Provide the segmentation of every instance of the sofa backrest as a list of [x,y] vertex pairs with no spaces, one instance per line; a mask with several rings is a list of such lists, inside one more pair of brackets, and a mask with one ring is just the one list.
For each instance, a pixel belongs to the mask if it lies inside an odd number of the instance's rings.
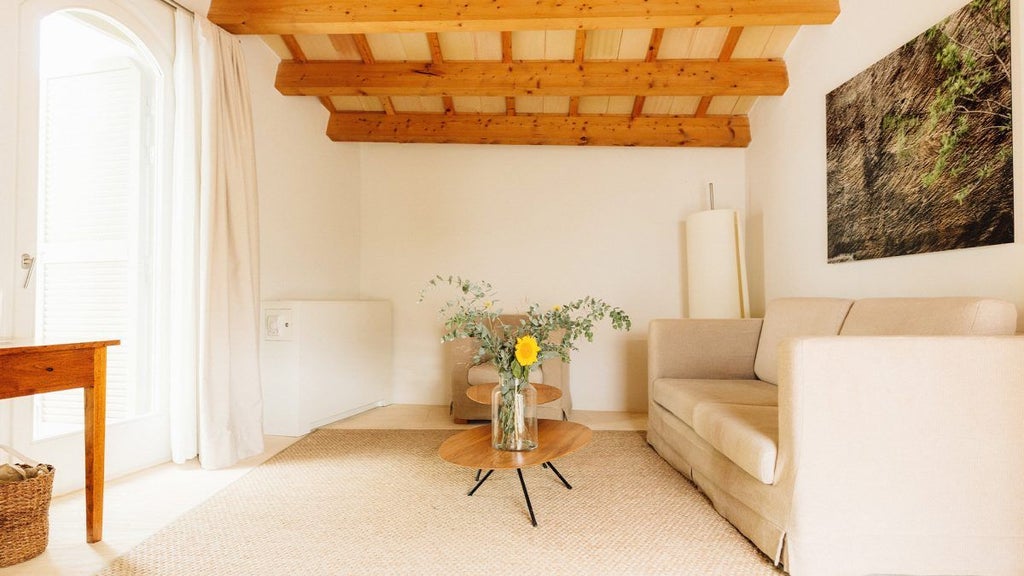
[[1017,309],[1012,303],[995,299],[966,297],[930,298],[875,298],[856,300],[850,309],[840,331],[841,335],[1011,335],[1016,331]]
[[824,298],[784,298],[771,301],[767,305],[754,364],[754,372],[759,379],[776,385],[778,370],[777,364],[779,344],[786,338],[802,336],[831,336],[838,335],[853,301],[846,299]]

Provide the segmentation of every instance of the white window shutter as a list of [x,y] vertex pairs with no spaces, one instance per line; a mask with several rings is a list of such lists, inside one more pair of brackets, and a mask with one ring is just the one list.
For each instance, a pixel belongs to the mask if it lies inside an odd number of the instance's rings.
[[[142,76],[129,60],[115,68],[98,72],[50,78],[45,85],[43,120],[44,151],[40,209],[39,268],[40,293],[37,332],[49,341],[72,340],[121,339],[122,345],[108,349],[107,386],[107,416],[109,422],[131,417],[138,413],[141,399],[133,397],[140,371],[134,364],[136,339],[134,332],[138,310],[139,265],[136,250],[139,238],[139,203],[142,108]],[[71,390],[40,396],[36,404],[37,434],[47,436],[80,429],[83,425],[82,390]]]

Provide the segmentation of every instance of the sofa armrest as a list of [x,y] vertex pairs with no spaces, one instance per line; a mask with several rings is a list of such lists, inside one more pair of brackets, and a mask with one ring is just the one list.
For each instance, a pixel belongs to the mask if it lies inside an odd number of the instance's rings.
[[648,372],[649,384],[659,378],[746,379],[755,378],[753,366],[762,323],[762,319],[655,319],[650,322],[648,346]]
[[[794,574],[935,573],[1024,574],[1024,418],[1024,338],[1009,336],[870,337],[843,336],[790,339],[781,344],[779,395],[780,419],[777,482],[793,484],[787,541],[789,570]],[[842,573],[833,571],[838,562],[844,566]]]

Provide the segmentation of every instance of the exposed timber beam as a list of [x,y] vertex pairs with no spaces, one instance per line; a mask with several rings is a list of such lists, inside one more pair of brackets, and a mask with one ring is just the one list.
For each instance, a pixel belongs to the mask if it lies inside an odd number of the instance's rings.
[[[573,62],[579,66],[584,62],[586,49],[587,37],[587,31],[583,30],[577,30],[575,35],[574,50],[574,57]],[[570,96],[569,105],[568,116],[579,116],[579,110],[580,96]]]
[[[285,35],[281,37],[292,57],[292,61],[303,62],[307,61],[306,55],[295,37],[290,35]],[[331,113],[337,111],[329,96],[319,96],[318,99],[323,106]]]
[[839,15],[839,0],[365,0],[342,2],[335,0],[212,0],[208,16],[210,20],[234,34],[328,34],[389,32],[496,31],[558,29],[594,29],[763,26],[829,24]]
[[276,87],[284,95],[336,96],[352,95],[394,96],[398,95],[439,96],[648,96],[782,95],[789,85],[786,64],[779,60],[737,60],[728,62],[684,60],[656,60],[649,62],[453,62],[431,63],[381,62],[370,64],[346,61],[292,62],[282,61],[278,68]]
[[398,114],[391,116],[385,114],[337,112],[330,116],[327,134],[333,141],[357,141],[378,142],[559,145],[745,147],[751,141],[747,116],[731,116],[698,118],[686,117],[646,117],[580,116],[572,117],[537,115],[464,115]]
[[[512,62],[512,34],[509,30],[500,32],[501,42],[502,62],[507,64]],[[516,116],[516,98],[513,96],[506,96],[505,100],[506,104],[506,115],[511,116]]]
[[[729,30],[718,59],[721,62],[726,62],[730,60],[737,44],[743,33],[743,28],[734,27]],[[695,116],[701,117],[706,116],[712,100],[712,96],[703,96],[698,104]]]
[[[645,62],[654,62],[657,58],[664,35],[664,29],[655,27],[652,31],[645,60]],[[645,96],[639,95],[635,97],[633,109],[631,115],[634,118],[639,117],[642,113],[646,100]]]

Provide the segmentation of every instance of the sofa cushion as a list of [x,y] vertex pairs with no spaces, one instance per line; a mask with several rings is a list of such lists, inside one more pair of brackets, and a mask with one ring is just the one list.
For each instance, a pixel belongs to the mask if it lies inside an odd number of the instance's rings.
[[[493,384],[499,382],[497,368],[493,363],[485,362],[471,367],[468,372],[468,385]],[[543,383],[543,371],[538,367],[534,367],[530,372],[529,382],[539,384]]]
[[654,381],[652,388],[652,400],[673,414],[689,426],[694,428],[694,414],[696,407],[704,403],[723,403],[768,406],[777,406],[778,390],[776,386],[757,380],[723,380],[679,379],[661,378]]
[[694,431],[723,455],[754,478],[765,484],[773,484],[775,477],[775,468],[778,451],[778,408],[774,406],[766,406],[708,403],[702,403],[696,407],[694,415]]
[[767,306],[755,359],[754,370],[758,378],[777,385],[778,377],[777,361],[779,344],[786,338],[802,336],[827,336],[838,335],[853,300],[826,298],[788,298],[773,300]]
[[1010,335],[1015,333],[1017,312],[1013,304],[1005,301],[983,298],[876,298],[858,300],[851,307],[840,332],[843,335]]

